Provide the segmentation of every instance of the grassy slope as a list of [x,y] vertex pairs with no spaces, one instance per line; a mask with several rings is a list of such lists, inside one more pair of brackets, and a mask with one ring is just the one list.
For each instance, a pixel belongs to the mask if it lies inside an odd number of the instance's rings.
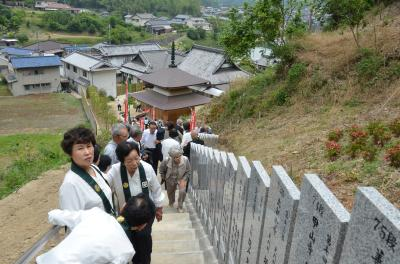
[[56,168],[68,161],[67,157],[62,151],[60,147],[63,132],[70,128],[80,124],[89,126],[79,100],[69,94],[44,94],[40,95],[23,96],[8,98],[0,98],[0,108],[8,111],[0,111],[0,199],[19,188],[27,182],[35,178],[45,171]]
[[[351,208],[356,186],[374,186],[399,208],[400,204],[400,172],[391,167],[383,160],[384,150],[380,151],[376,160],[372,162],[365,162],[362,158],[350,159],[346,154],[333,163],[325,157],[325,144],[328,132],[337,127],[345,129],[353,124],[363,125],[373,120],[390,121],[400,116],[400,80],[378,80],[372,85],[360,83],[356,76],[355,65],[358,59],[357,49],[349,32],[335,32],[314,34],[306,37],[298,42],[302,49],[298,56],[300,61],[307,64],[307,74],[298,87],[299,92],[292,97],[289,104],[259,113],[262,118],[249,118],[240,120],[240,111],[229,117],[234,121],[221,124],[219,120],[212,125],[222,136],[223,148],[234,152],[238,155],[245,155],[250,160],[261,160],[270,173],[271,165],[280,164],[284,166],[296,183],[300,186],[302,175],[308,172],[318,173],[324,181],[347,208]],[[375,20],[377,24],[377,42],[375,46],[371,24],[363,30],[361,42],[363,47],[379,47],[378,51],[386,56],[392,56],[396,51],[400,37],[400,30],[398,26],[400,19],[398,15],[400,8],[395,6],[384,14],[385,21]],[[264,95],[259,94],[253,98],[255,106],[264,103],[264,97],[272,87],[266,86]],[[313,87],[316,77],[327,82],[322,86]],[[217,103],[213,104],[220,111],[226,111],[226,106]],[[398,143],[400,139],[392,139],[391,144]],[[212,116],[209,122],[213,122]]]
[[27,182],[34,179],[42,173],[48,170],[53,169],[67,162],[68,160],[66,156],[62,151],[59,145],[62,138],[61,134],[41,134],[21,134],[4,136],[0,136],[0,159],[1,163],[0,174],[0,199],[4,197],[19,188]]

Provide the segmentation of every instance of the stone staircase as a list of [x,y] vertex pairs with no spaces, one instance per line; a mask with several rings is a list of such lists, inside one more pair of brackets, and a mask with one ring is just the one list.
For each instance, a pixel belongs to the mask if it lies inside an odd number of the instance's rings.
[[212,247],[199,219],[196,214],[189,197],[187,195],[184,207],[184,213],[178,213],[176,208],[170,208],[168,205],[168,200],[165,192],[166,199],[164,201],[164,213],[162,222],[154,222],[152,232],[153,242],[152,264],[178,264],[183,263],[187,264],[218,263]]

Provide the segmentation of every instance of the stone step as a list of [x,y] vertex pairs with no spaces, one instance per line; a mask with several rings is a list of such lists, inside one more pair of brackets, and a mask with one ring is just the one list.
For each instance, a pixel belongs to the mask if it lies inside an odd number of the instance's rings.
[[160,230],[156,232],[152,232],[152,235],[153,241],[162,240],[169,240],[173,241],[180,240],[195,240],[196,238],[196,234],[194,229],[174,229],[170,230]]
[[206,263],[204,259],[203,252],[201,251],[191,251],[191,252],[169,253],[153,253],[152,256],[151,263],[154,264],[181,264],[179,263],[186,264],[201,264]]
[[178,253],[183,252],[200,251],[201,249],[200,243],[198,239],[194,240],[176,240],[174,241],[164,240],[153,241],[153,254],[156,253],[171,253],[176,252]]
[[189,213],[166,213],[168,214],[163,214],[163,220],[161,220],[167,222],[184,221],[191,221]]
[[171,222],[169,222],[162,220],[164,221],[159,222],[155,222],[152,227],[154,233],[155,232],[166,230],[187,229],[193,228],[193,225],[191,221],[184,220],[180,220]]

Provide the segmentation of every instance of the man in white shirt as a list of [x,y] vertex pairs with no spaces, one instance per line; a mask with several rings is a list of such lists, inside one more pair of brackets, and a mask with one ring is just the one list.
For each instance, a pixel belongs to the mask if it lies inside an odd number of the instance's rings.
[[149,128],[145,130],[144,131],[142,137],[141,142],[143,145],[144,150],[149,156],[149,162],[152,166],[155,172],[157,171],[157,163],[159,162],[155,162],[155,156],[156,146],[159,142],[157,139],[157,125],[154,121],[150,121],[149,124]]
[[131,130],[129,139],[126,141],[131,142],[138,144],[139,150],[141,152],[142,152],[142,148],[141,141],[143,133],[140,129],[135,129]]
[[169,131],[169,138],[165,139],[161,142],[162,146],[163,161],[167,159],[168,159],[170,149],[174,148],[179,148],[180,146],[178,141],[173,138],[176,138],[178,136],[178,132],[174,129],[173,129]]
[[111,164],[119,163],[115,152],[117,145],[123,141],[128,140],[129,136],[128,130],[125,125],[121,123],[117,123],[112,126],[112,131],[111,129],[112,135],[112,139],[106,146],[104,150],[104,154],[109,156],[111,159]]
[[181,147],[184,148],[188,143],[192,141],[192,139],[190,131],[190,124],[189,122],[185,122],[183,123],[184,133],[182,137]]

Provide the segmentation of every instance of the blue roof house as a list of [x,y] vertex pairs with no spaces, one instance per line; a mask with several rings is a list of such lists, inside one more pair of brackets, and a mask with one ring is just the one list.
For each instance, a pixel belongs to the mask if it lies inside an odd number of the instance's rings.
[[30,56],[32,56],[34,51],[27,49],[12,47],[8,47],[0,50],[1,55],[5,58],[9,60],[13,57]]
[[11,57],[11,63],[12,69],[6,77],[10,90],[14,96],[33,94],[56,92],[61,90],[60,79],[60,70],[61,62],[59,56],[31,56],[27,57]]

